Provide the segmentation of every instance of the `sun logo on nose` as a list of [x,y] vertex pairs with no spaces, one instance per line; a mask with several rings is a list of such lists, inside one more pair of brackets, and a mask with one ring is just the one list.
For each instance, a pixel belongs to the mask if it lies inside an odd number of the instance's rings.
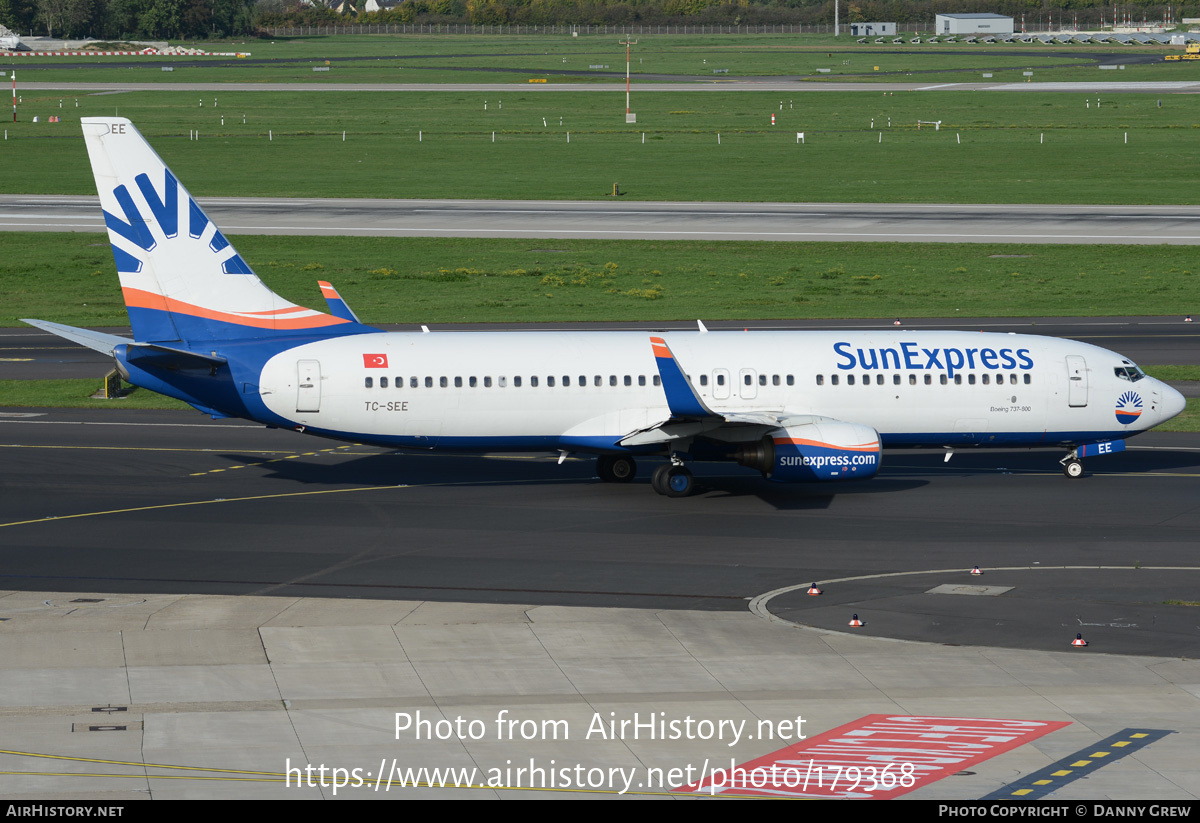
[[1139,419],[1143,405],[1140,397],[1136,392],[1128,391],[1121,395],[1116,404],[1115,413],[1116,419],[1120,424],[1127,425],[1135,422]]

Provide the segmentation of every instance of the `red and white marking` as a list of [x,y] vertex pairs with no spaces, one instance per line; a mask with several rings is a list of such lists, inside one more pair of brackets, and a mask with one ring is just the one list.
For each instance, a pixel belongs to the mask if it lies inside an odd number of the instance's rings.
[[1049,721],[911,716],[878,714],[870,715],[749,762],[728,768],[712,767],[705,779],[674,791],[693,794],[862,799],[888,799],[902,795],[1069,725],[1069,721]]

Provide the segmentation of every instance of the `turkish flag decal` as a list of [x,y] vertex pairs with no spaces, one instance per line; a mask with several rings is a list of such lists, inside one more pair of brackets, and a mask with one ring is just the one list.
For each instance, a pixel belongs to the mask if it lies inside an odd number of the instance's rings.
[[388,368],[387,354],[363,354],[364,368]]

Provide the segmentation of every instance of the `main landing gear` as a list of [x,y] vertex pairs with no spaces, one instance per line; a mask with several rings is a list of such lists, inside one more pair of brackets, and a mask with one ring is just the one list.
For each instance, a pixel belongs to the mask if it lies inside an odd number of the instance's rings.
[[682,463],[678,458],[673,457],[671,462],[658,467],[652,475],[651,484],[653,489],[660,494],[674,498],[687,497],[694,489],[693,474]]
[[621,455],[602,455],[597,458],[596,471],[602,481],[613,483],[626,483],[632,481],[636,475],[636,463],[632,458]]

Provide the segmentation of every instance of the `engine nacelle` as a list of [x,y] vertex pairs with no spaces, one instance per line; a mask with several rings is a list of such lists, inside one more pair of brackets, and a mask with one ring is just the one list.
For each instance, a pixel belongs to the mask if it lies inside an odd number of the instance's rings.
[[773,430],[759,442],[739,448],[734,456],[738,464],[759,470],[767,479],[778,482],[801,482],[863,479],[873,477],[880,468],[881,446],[878,432],[869,426],[829,419]]

